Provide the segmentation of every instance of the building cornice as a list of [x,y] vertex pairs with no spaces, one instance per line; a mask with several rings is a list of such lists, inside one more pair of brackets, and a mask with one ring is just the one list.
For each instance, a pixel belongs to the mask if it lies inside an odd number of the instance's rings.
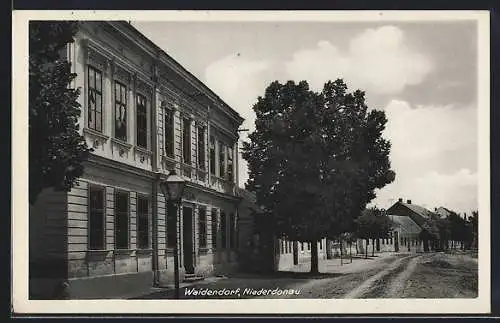
[[[220,192],[211,188],[209,188],[199,184],[187,181],[186,182],[185,187],[195,189],[203,192],[209,194],[213,195],[217,197],[236,202],[239,202],[242,198],[236,195],[228,194]],[[167,180],[168,176],[168,174],[164,173],[155,173],[155,177],[156,181],[163,181]]]
[[146,178],[151,180],[155,178],[154,172],[136,167],[126,164],[107,158],[103,157],[93,154],[92,153],[87,161],[91,165],[95,165],[109,168],[130,174],[139,177]]
[[[109,24],[118,31],[121,35],[141,48],[150,56],[158,62],[162,63],[169,69],[179,76],[188,84],[193,87],[206,97],[212,102],[212,105],[222,112],[239,125],[243,124],[244,118],[242,117],[206,85],[197,78],[176,61],[163,50],[135,28],[135,27],[128,23],[123,21],[110,21]],[[140,41],[135,36],[137,35]]]

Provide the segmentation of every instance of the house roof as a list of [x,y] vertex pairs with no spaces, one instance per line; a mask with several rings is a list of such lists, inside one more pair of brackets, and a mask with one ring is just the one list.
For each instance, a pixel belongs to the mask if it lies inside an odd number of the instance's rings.
[[403,203],[401,203],[410,209],[424,218],[427,219],[432,218],[430,217],[434,214],[432,212],[425,208],[421,206],[413,204]]
[[453,212],[446,208],[441,206],[442,207],[437,208],[435,212],[437,214],[444,218],[445,217],[452,214]]
[[394,215],[388,214],[389,217],[397,227],[401,228],[401,231],[408,234],[418,235],[421,232],[421,228],[412,218],[408,216]]

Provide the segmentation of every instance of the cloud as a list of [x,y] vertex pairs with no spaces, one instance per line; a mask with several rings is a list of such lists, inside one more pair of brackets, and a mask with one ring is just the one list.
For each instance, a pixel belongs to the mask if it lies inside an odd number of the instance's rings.
[[387,128],[384,132],[384,137],[390,140],[392,144],[390,159],[392,167],[396,172],[396,181],[380,190],[374,203],[386,207],[400,197],[411,200],[415,203],[432,208],[442,205],[465,212],[477,208],[477,109],[471,106],[467,107],[439,106],[419,106],[413,109],[407,102],[392,100],[385,109],[388,120]]
[[386,208],[393,204],[398,198],[411,199],[413,203],[423,206],[431,210],[439,206],[443,206],[461,213],[465,212],[468,213],[478,208],[478,196],[477,192],[478,186],[478,179],[477,172],[473,172],[465,168],[456,172],[448,174],[442,174],[435,171],[430,171],[418,177],[408,177],[393,184],[378,193],[378,205]]
[[291,77],[297,80],[307,79],[313,89],[321,89],[323,84],[328,80],[339,78],[344,78],[350,88],[359,88],[374,94],[394,94],[399,93],[407,86],[421,83],[433,69],[433,65],[430,59],[423,54],[409,48],[403,30],[393,26],[385,26],[375,29],[368,29],[351,40],[346,51],[342,51],[328,41],[320,41],[315,48],[301,50],[293,54],[293,59],[285,63],[286,70]]
[[[263,95],[267,83],[268,77],[267,73],[272,65],[270,61],[262,60],[252,60],[244,58],[240,55],[229,55],[218,60],[210,64],[205,70],[205,76],[206,84],[228,104],[238,112],[245,120],[242,127],[254,131],[255,114],[252,108],[259,95]],[[239,175],[241,186],[248,178],[248,169],[246,161],[239,156]],[[247,133],[242,131],[240,140],[244,142],[247,138]]]
[[229,55],[210,64],[205,71],[205,77],[207,85],[227,103],[242,115],[246,120],[245,122],[247,126],[253,126],[253,121],[255,117],[252,107],[258,96],[262,94],[266,85],[263,81],[263,72],[269,69],[271,65],[269,61],[250,60],[237,55]]

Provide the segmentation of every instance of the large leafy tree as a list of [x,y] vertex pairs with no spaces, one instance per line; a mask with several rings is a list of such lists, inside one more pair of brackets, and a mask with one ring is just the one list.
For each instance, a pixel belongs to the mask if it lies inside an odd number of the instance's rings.
[[317,242],[320,238],[337,236],[353,225],[353,215],[357,214],[375,197],[374,190],[380,188],[393,181],[395,176],[389,162],[390,143],[381,136],[387,121],[384,112],[375,110],[368,111],[362,90],[349,93],[344,82],[339,79],[334,82],[327,82],[320,94],[310,90],[307,81],[280,83],[275,81],[268,86],[263,97],[259,97],[253,108],[256,114],[255,131],[249,135],[250,142],[244,144],[242,157],[248,161],[249,171],[248,189],[256,192],[258,202],[272,218],[274,232],[291,240],[311,242],[311,272],[318,272]]
[[67,44],[73,42],[78,27],[76,22],[56,21],[32,21],[29,25],[29,202],[34,204],[39,193],[45,188],[52,187],[57,190],[68,190],[74,186],[76,179],[83,174],[83,162],[89,157],[89,150],[83,137],[78,132],[78,118],[80,114],[80,106],[77,100],[80,93],[78,89],[71,88],[71,81],[77,76],[71,72],[70,64],[62,54]]

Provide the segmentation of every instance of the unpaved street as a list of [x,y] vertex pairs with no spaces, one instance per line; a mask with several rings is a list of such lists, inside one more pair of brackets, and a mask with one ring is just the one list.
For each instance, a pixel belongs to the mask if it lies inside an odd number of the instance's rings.
[[[308,264],[302,264],[293,268],[289,271],[264,276],[260,275],[235,275],[231,277],[208,280],[181,288],[181,298],[199,299],[228,298],[234,299],[243,298],[384,298],[452,298],[459,297],[472,298],[477,296],[477,260],[469,256],[462,254],[428,253],[430,254],[379,254],[375,257],[366,259],[356,258],[340,266],[340,259],[320,261],[320,274],[313,277],[308,273]],[[231,291],[239,291],[226,296],[193,295],[194,290]],[[159,290],[141,298],[173,298],[173,290]],[[258,291],[273,290],[295,290],[291,295],[262,295]]]

